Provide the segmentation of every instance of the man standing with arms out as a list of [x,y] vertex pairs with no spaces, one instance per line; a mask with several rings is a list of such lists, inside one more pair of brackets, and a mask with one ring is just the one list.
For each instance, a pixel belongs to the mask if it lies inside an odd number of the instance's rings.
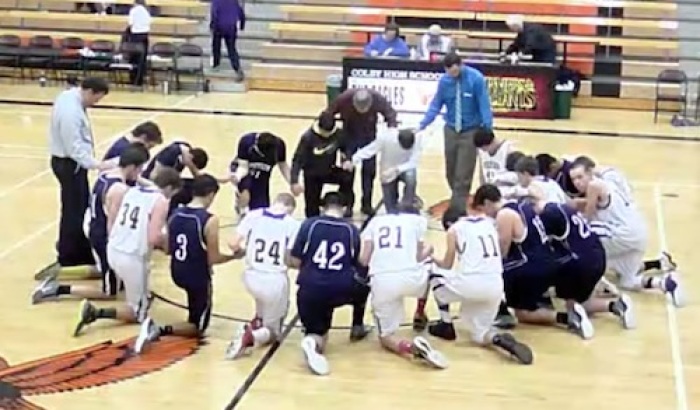
[[103,170],[111,167],[112,163],[98,162],[94,155],[94,143],[89,120],[86,109],[98,103],[109,91],[109,86],[105,80],[97,78],[86,78],[80,86],[68,89],[62,92],[54,102],[49,133],[50,137],[51,168],[60,185],[61,213],[59,227],[59,235],[57,248],[58,254],[57,262],[61,267],[84,265],[94,265],[94,260],[89,243],[83,232],[83,221],[89,200],[88,170]]
[[443,61],[446,73],[440,78],[437,90],[428,110],[420,124],[420,130],[423,130],[433,122],[444,105],[446,109],[444,135],[444,146],[447,180],[452,192],[451,205],[461,210],[466,210],[468,196],[470,191],[477,158],[477,149],[474,142],[474,136],[480,128],[493,129],[493,117],[488,89],[484,76],[476,69],[462,65],[461,59],[456,53],[449,53]]
[[[378,113],[382,115],[389,128],[397,128],[397,114],[387,99],[378,92],[370,89],[348,89],[337,97],[330,105],[326,111],[333,115],[339,114],[343,122],[344,137],[352,152],[367,145],[375,139],[377,130]],[[373,183],[376,173],[376,158],[371,158],[362,162],[362,189],[361,212],[366,215],[372,214],[372,195]]]
[[237,0],[212,0],[210,8],[210,27],[212,34],[212,52],[213,56],[212,67],[215,70],[219,68],[221,57],[221,41],[225,42],[232,69],[236,72],[236,81],[243,81],[244,75],[240,65],[240,58],[236,48],[236,44],[238,29],[245,30],[246,16],[243,8]]

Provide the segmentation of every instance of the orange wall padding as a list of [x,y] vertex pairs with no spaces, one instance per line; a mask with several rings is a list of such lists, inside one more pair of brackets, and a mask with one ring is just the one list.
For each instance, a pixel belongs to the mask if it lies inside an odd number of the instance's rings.
[[[455,10],[481,12],[508,13],[527,14],[570,15],[593,17],[597,17],[597,6],[566,6],[537,4],[536,0],[531,4],[492,3],[487,0],[474,0],[461,2],[453,0],[366,0],[367,7],[390,8],[406,8],[440,10]],[[591,25],[569,25],[569,34],[576,35],[596,35],[596,27]],[[579,44],[569,44],[567,48],[568,52],[594,56],[595,45]],[[570,61],[567,65],[586,74],[591,74],[593,70],[592,56],[590,61]],[[384,16],[371,16],[365,15],[360,18],[361,23],[367,25],[382,25],[386,22]],[[359,42],[365,42],[366,34],[356,33],[354,39]]]

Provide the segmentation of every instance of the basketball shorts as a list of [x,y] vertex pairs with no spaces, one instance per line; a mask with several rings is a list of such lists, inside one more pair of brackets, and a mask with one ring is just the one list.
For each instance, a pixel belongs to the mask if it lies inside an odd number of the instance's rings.
[[352,279],[344,281],[347,285],[339,286],[317,286],[306,284],[300,284],[297,291],[297,309],[300,320],[304,328],[305,335],[312,334],[322,336],[326,335],[332,326],[333,315],[335,308],[345,305],[353,304],[357,298],[358,292],[366,292],[366,286],[359,284]]
[[268,328],[280,336],[283,323],[288,313],[289,305],[289,279],[286,274],[276,273],[257,272],[252,270],[245,270],[243,277],[244,285],[254,299],[257,316],[261,318],[264,326]]
[[405,318],[404,297],[421,297],[426,294],[428,274],[424,268],[420,267],[412,271],[395,272],[372,274],[370,269],[371,305],[380,337],[390,336],[396,332]]
[[109,265],[107,253],[107,244],[105,235],[96,235],[92,234],[88,237],[90,242],[97,268],[100,272],[102,276],[102,291],[105,295],[116,296],[119,291],[123,289],[123,284],[119,281],[110,265]]
[[239,194],[245,191],[247,191],[249,195],[249,199],[248,208],[251,210],[268,207],[270,206],[269,182],[262,181],[251,176],[247,175],[239,181],[237,188]]
[[196,326],[200,333],[204,333],[209,325],[211,316],[212,298],[212,284],[211,279],[200,280],[196,281],[189,281],[181,280],[179,276],[173,274],[173,280],[175,284],[185,292],[187,297],[188,317],[187,322]]
[[570,260],[559,268],[556,274],[554,287],[557,297],[566,300],[574,300],[579,303],[587,301],[591,296],[596,286],[605,273],[606,269],[606,259],[604,251],[601,249],[600,251],[587,254],[575,259]]
[[146,319],[149,307],[149,300],[148,295],[149,291],[150,261],[146,258],[142,256],[128,253],[125,253],[108,246],[107,253],[111,266],[119,279],[123,282],[127,305],[132,309],[137,320],[141,322]]
[[635,234],[625,231],[620,231],[613,227],[597,222],[592,224],[592,228],[599,236],[605,250],[607,262],[607,268],[614,272],[620,279],[620,286],[625,289],[634,289],[638,288],[638,275],[643,264],[645,252],[647,244],[647,235],[643,232],[639,232]]
[[471,339],[476,343],[481,344],[487,343],[485,339],[492,327],[493,321],[497,314],[504,295],[504,283],[501,275],[483,274],[453,274],[447,275],[432,274],[430,280],[430,284],[436,301],[440,304],[460,303],[459,323],[470,331]]
[[538,264],[527,263],[521,266],[511,269],[505,271],[503,275],[505,296],[507,305],[515,309],[521,310],[534,311],[541,307],[544,298],[543,296],[554,283],[554,277],[556,266],[553,264],[549,267]]

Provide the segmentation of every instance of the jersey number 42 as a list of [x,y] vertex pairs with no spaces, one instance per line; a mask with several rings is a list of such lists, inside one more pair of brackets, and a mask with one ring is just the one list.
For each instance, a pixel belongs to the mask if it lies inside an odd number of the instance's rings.
[[346,254],[345,245],[341,242],[333,242],[329,244],[327,240],[322,240],[312,256],[312,262],[317,265],[319,269],[324,270],[341,271],[344,267],[341,260]]

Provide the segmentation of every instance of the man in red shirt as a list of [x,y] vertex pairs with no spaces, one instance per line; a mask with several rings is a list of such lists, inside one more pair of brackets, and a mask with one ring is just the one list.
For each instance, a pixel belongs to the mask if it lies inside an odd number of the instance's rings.
[[[339,95],[329,106],[326,111],[334,115],[338,114],[343,122],[343,128],[344,138],[352,153],[367,145],[375,139],[377,130],[378,114],[381,114],[388,127],[393,128],[397,127],[397,113],[386,98],[378,92],[370,89],[348,89]],[[373,213],[372,198],[373,182],[376,175],[376,158],[371,158],[363,161],[361,175],[362,196],[361,201],[361,212],[368,216]],[[347,208],[352,209],[353,203]]]

